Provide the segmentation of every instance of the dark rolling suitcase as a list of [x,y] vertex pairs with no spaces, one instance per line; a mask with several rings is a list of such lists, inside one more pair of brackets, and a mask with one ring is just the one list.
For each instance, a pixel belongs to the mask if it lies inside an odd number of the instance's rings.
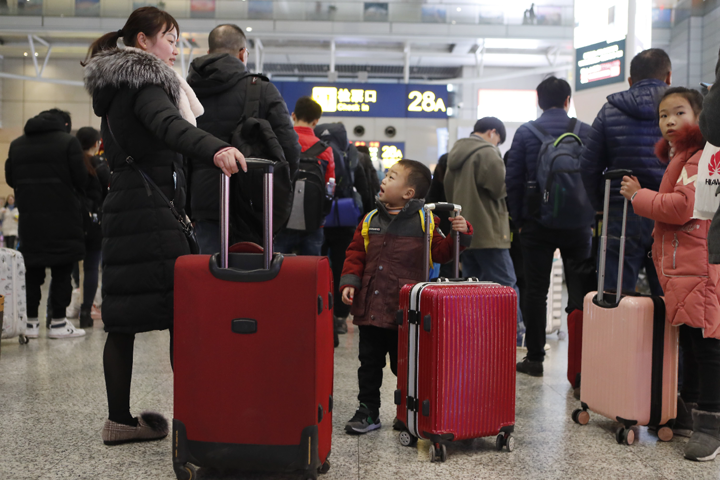
[[214,255],[191,255],[178,258],[175,269],[173,464],[178,479],[195,478],[195,466],[230,470],[301,471],[304,479],[314,479],[329,468],[328,458],[331,447],[333,367],[332,275],[327,257],[297,257],[272,253],[272,173],[271,162],[247,159],[249,168],[265,167],[265,244],[263,253],[228,253],[228,177],[222,176],[221,252]]

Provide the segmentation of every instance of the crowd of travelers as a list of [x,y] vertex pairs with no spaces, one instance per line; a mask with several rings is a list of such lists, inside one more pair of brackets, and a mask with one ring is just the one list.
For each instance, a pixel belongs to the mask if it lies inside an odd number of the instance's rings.
[[[462,216],[437,218],[430,251],[443,276],[451,276],[452,232],[460,234],[462,275],[514,288],[518,295],[518,347],[527,347],[527,356],[517,364],[517,372],[537,377],[544,374],[547,298],[554,252],[560,249],[571,308],[580,308],[588,289],[578,278],[577,266],[598,255],[592,246],[598,213],[603,210],[605,170],[632,169],[632,174],[613,182],[611,189],[606,287],[611,291],[617,283],[623,201],[629,202],[622,291],[633,292],[642,271],[654,295],[665,295],[668,322],[679,327],[683,361],[676,433],[692,437],[685,450],[686,458],[711,460],[720,450],[720,306],[716,289],[720,273],[720,225],[706,219],[690,232],[679,228],[691,222],[698,162],[706,141],[720,146],[720,92],[712,89],[704,99],[697,90],[671,86],[671,61],[664,51],[650,48],[631,59],[629,89],[609,96],[591,126],[569,116],[572,89],[566,80],[550,76],[536,86],[540,117],[517,128],[504,159],[498,147],[509,137],[504,123],[493,116],[478,119],[470,136],[456,141],[432,172],[424,163],[405,158],[378,175],[366,148],[352,146],[342,123],[320,124],[323,109],[310,97],[299,98],[291,114],[278,91],[265,77],[247,72],[248,44],[242,28],[221,24],[210,33],[208,54],[192,61],[187,80],[173,70],[180,30],[175,18],[153,6],[136,9],[121,30],[102,36],[92,44],[83,67],[95,114],[103,120],[101,132],[86,126],[73,135],[70,114],[53,108],[27,121],[23,135],[11,144],[5,168],[7,182],[14,190],[0,213],[6,246],[13,248],[17,239],[27,270],[27,337],[40,336],[39,306],[46,269],[51,270],[46,336],[57,339],[83,336],[93,325],[91,314],[102,263],[102,318],[107,336],[103,357],[109,414],[101,438],[109,444],[164,438],[168,424],[158,413],[130,414],[130,397],[135,335],[154,330],[170,330],[170,361],[173,347],[173,267],[178,256],[194,253],[214,254],[220,250],[220,177],[247,170],[245,159],[259,152],[276,161],[274,201],[275,245],[277,252],[329,256],[335,280],[335,346],[351,320],[359,329],[358,410],[346,426],[348,434],[362,434],[380,428],[380,389],[387,356],[394,374],[397,370],[397,311],[399,285],[425,280],[419,214],[425,201],[462,204]],[[551,206],[540,179],[554,174],[546,156],[563,134],[577,137],[577,146],[566,151],[577,160],[581,174],[575,184],[564,185],[567,201]],[[262,240],[262,214],[254,196],[234,193],[230,200],[230,243]],[[78,329],[65,315],[71,300],[73,268],[83,260],[84,279]],[[189,218],[198,237],[195,246],[179,226]],[[368,292],[369,277],[378,290]],[[244,182],[256,181],[249,171]]]

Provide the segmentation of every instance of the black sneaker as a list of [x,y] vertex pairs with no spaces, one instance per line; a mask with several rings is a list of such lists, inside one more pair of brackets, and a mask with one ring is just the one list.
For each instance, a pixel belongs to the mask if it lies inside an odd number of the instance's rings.
[[347,334],[348,330],[347,321],[347,317],[334,317],[335,327],[335,331],[339,334]]
[[525,357],[522,362],[518,362],[516,365],[516,371],[522,373],[532,376],[537,377],[542,377],[544,372],[543,366],[543,362],[539,361],[532,361]]
[[373,418],[372,413],[364,404],[361,404],[352,419],[346,423],[345,430],[348,434],[362,434],[381,428],[381,423],[378,417]]

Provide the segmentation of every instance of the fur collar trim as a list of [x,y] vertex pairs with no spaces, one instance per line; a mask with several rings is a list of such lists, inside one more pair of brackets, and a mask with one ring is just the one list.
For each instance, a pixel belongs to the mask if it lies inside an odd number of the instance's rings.
[[170,97],[173,102],[178,106],[181,95],[181,88],[178,76],[174,70],[154,55],[137,48],[127,47],[123,49],[116,48],[100,52],[89,61],[84,70],[84,81],[86,90],[92,95],[95,91],[108,87],[120,88],[126,86],[137,89],[147,85],[157,85],[162,87]]
[[[675,142],[673,146],[674,155],[686,153],[688,159],[698,151],[703,149],[706,142],[702,135],[698,125],[693,125],[683,128],[680,132],[679,138]],[[656,156],[663,162],[667,163],[671,160],[670,151],[670,144],[663,138],[656,144],[655,149]]]
[[197,126],[196,117],[200,116],[204,113],[204,109],[202,105],[199,101],[194,91],[180,74],[176,72],[177,77],[180,85],[180,94],[178,108],[183,118],[194,126]]

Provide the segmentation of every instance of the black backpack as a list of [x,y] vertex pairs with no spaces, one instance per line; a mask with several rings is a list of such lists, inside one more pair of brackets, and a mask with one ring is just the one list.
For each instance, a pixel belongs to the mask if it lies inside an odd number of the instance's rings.
[[315,231],[323,225],[326,216],[329,212],[333,197],[327,194],[325,182],[325,162],[318,157],[329,147],[326,143],[319,141],[301,154],[299,165],[299,169],[294,178],[294,190],[292,208],[287,225],[288,229],[303,231]]
[[[293,190],[289,166],[281,146],[269,122],[258,117],[262,82],[270,80],[261,75],[247,74],[246,79],[247,84],[244,113],[232,134],[231,143],[247,158],[260,158],[274,161],[273,208],[273,218],[274,234],[281,230],[289,218],[292,205],[292,194]],[[263,172],[258,169],[252,169],[245,173],[241,171],[231,177],[231,202],[230,209],[232,241],[254,241],[261,244],[263,228]]]
[[359,163],[359,155],[356,147],[348,142],[346,129],[344,125],[340,123],[331,123],[315,126],[315,135],[323,141],[332,147],[334,157],[336,186],[334,198],[353,198],[354,186],[355,179],[353,174]]
[[550,135],[536,122],[529,122],[527,125],[530,130],[542,143],[536,166],[535,181],[531,180],[526,184],[526,194],[529,213],[533,213],[535,218],[545,227],[555,229],[576,229],[591,226],[595,215],[584,187],[581,175],[580,158],[583,148],[583,143],[579,136],[581,122],[574,118],[570,120],[567,132],[556,138]]

